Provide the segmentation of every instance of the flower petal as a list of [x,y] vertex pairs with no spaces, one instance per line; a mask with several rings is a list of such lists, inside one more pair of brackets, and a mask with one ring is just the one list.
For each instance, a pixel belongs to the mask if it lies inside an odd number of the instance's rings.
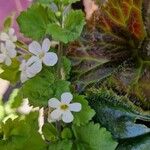
[[22,73],[21,71],[20,79],[22,83],[23,83],[28,80],[27,74],[23,71]]
[[57,54],[53,52],[48,52],[48,54],[47,52],[43,58],[43,63],[48,66],[53,66],[57,63],[58,59]]
[[48,106],[52,108],[58,108],[59,107],[61,103],[58,99],[54,98],[51,98],[48,102]]
[[42,70],[42,63],[38,57],[34,56],[32,56],[27,62],[27,68],[26,72],[28,77],[32,78],[33,77],[37,74]]
[[26,68],[26,60],[22,60],[21,65],[20,63],[19,71],[24,71]]
[[9,37],[7,33],[3,32],[0,34],[0,39],[1,41],[5,41],[9,40]]
[[6,54],[7,50],[6,52],[6,45],[5,47],[4,43],[1,43],[0,51],[4,54]]
[[13,35],[15,32],[14,28],[10,28],[8,32],[9,35]]
[[59,120],[62,114],[62,111],[59,109],[55,109],[55,110],[51,112],[50,116],[52,119],[53,120]]
[[63,112],[62,116],[62,120],[66,123],[68,123],[72,122],[74,118],[71,112],[70,111],[67,111]]
[[70,111],[79,112],[81,110],[82,106],[80,103],[71,103],[73,104],[69,104],[69,109]]
[[7,52],[9,57],[12,58],[16,57],[17,53],[17,51],[15,49],[15,44],[10,41],[8,41],[6,42],[6,46]]
[[50,48],[51,44],[50,40],[47,38],[45,39],[44,40],[42,44],[42,50],[46,52],[48,52]]
[[34,54],[37,55],[39,55],[41,52],[42,51],[41,46],[38,42],[34,41],[30,44],[29,45],[29,51]]
[[7,56],[5,59],[5,64],[8,66],[10,66],[12,62],[11,59]]
[[15,32],[14,28],[10,28],[8,33],[11,41],[14,42],[18,41],[17,40],[17,36],[13,34],[15,34]]
[[15,49],[16,45],[11,41],[6,41],[6,48],[9,49]]
[[4,54],[0,54],[0,63],[4,62],[6,57]]
[[61,102],[64,103],[69,104],[73,98],[73,96],[70,92],[66,92],[62,94],[61,97]]

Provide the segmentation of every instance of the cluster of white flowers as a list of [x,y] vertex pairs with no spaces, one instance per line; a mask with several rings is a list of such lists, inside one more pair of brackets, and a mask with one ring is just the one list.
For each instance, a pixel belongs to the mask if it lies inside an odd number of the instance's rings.
[[75,112],[79,112],[80,111],[82,106],[81,105],[80,103],[69,103],[73,100],[73,96],[70,92],[66,92],[61,95],[61,101],[59,101],[59,100],[55,98],[51,98],[48,102],[48,106],[53,109],[55,109],[49,114],[48,119],[49,122],[53,122],[61,120],[66,123],[68,123],[72,122],[74,118],[71,112],[71,111]]
[[17,55],[15,42],[17,41],[17,35],[16,37],[15,32],[13,28],[11,28],[7,31],[9,32],[1,32],[0,35],[0,63],[5,63],[5,65],[10,66],[12,62],[12,60],[11,59],[16,57],[16,55]]
[[23,59],[21,66],[20,64],[21,77],[21,81],[24,82],[28,80],[28,79],[33,77],[37,74],[42,70],[42,64],[45,64],[47,66],[53,66],[57,63],[58,59],[57,54],[53,52],[49,52],[50,46],[51,48],[51,43],[49,39],[45,38],[43,42],[41,47],[41,45],[38,42],[34,41],[30,44],[29,45],[29,51],[32,55],[27,62],[24,60]]
[[[30,44],[29,45],[29,52],[30,52],[32,56],[26,61],[27,60],[22,60],[22,62],[20,66],[19,71],[21,71],[20,81],[23,83],[28,80],[28,79],[33,77],[37,74],[42,70],[42,64],[44,64],[47,66],[53,66],[57,63],[58,59],[57,54],[53,52],[49,52],[52,42],[47,38],[43,40],[42,47],[38,42],[34,41]],[[17,55],[16,46],[15,42],[17,42],[17,37],[15,34],[15,30],[12,28],[11,28],[7,31],[9,32],[1,32],[0,35],[0,63],[4,63],[5,65],[10,66],[12,62],[12,60],[11,59],[16,57]]]
[[[50,48],[53,44],[47,37],[43,41],[42,45],[36,41],[34,41],[30,44],[28,49],[31,54],[31,57],[27,60],[23,59],[20,65],[19,71],[21,72],[20,79],[22,83],[33,77],[41,71],[42,69],[43,64],[47,66],[53,66],[57,63],[58,59],[58,58],[57,54],[53,52],[49,52]],[[48,102],[48,106],[54,110],[49,114],[48,121],[51,122],[62,120],[66,123],[68,123],[72,122],[74,118],[72,113],[71,112],[71,111],[75,112],[79,112],[81,109],[81,104],[79,103],[69,103],[73,100],[73,96],[70,92],[66,92],[61,95],[61,101],[55,98],[50,99]],[[8,32],[4,32],[0,33],[0,63],[4,63],[5,65],[10,66],[12,62],[12,60],[11,59],[16,57],[17,55],[16,47],[17,37],[13,28],[9,28]],[[29,102],[25,101],[23,104],[23,108],[22,106],[18,108],[18,111],[26,113],[28,113],[29,112],[25,109],[24,111],[24,105],[27,106]],[[33,108],[29,107],[29,111]]]

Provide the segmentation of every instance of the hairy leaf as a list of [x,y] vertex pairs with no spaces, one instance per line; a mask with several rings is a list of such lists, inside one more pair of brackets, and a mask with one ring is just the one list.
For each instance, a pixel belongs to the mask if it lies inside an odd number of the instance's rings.
[[131,139],[127,141],[124,142],[118,146],[116,150],[145,150],[149,149],[150,145],[150,135],[148,134],[147,136],[136,138],[138,139]]
[[114,137],[120,139],[124,139],[131,138],[147,134],[148,133],[150,133],[150,129],[146,126],[139,123],[137,125],[136,120],[139,120],[147,122],[147,123],[150,122],[150,113],[148,112],[143,112],[143,110],[139,108],[132,103],[125,97],[116,95],[113,91],[105,89],[96,90],[92,89],[91,92],[89,92],[88,96],[91,106],[95,109],[96,113],[95,119],[100,123],[106,127],[107,127],[108,130],[111,131]]
[[[70,45],[67,51],[67,55],[72,61],[73,66],[72,73],[72,80],[76,86],[78,91],[82,91],[92,86],[102,86],[104,82],[106,87],[108,85],[112,88],[119,93],[125,93],[132,102],[146,110],[149,110],[150,106],[149,92],[150,88],[149,84],[150,78],[150,41],[145,29],[144,24],[144,20],[142,16],[142,0],[124,0],[120,1],[116,0],[109,0],[103,3],[94,13],[92,17],[88,22],[86,27],[83,32],[81,40],[75,42]],[[112,78],[114,85],[109,83],[111,81],[107,78]]]

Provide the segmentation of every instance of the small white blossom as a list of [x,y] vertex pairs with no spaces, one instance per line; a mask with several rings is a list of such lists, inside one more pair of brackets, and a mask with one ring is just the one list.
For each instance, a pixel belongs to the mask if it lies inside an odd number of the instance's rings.
[[72,101],[73,97],[73,96],[70,92],[66,92],[61,95],[61,101],[59,101],[59,100],[55,98],[51,98],[48,102],[48,106],[54,109],[49,115],[48,121],[52,122],[53,121],[63,120],[63,122],[68,123],[72,122],[74,118],[71,112],[71,111],[75,112],[79,112],[80,111],[82,106],[81,105],[80,103],[69,103]]
[[13,43],[17,41],[17,36],[15,34],[15,30],[12,28],[11,27],[8,31],[8,33],[4,32],[3,31],[0,35],[0,40],[5,42],[10,41]]
[[38,73],[39,73],[41,68],[39,68],[39,64],[38,63],[40,62],[37,61],[37,57],[32,57],[32,60],[31,58],[26,62],[24,59],[22,62],[19,69],[21,71],[21,75],[20,78],[22,83],[23,83],[29,79],[33,77]]
[[20,113],[25,115],[30,113],[33,108],[34,107],[29,105],[29,100],[27,99],[23,99],[23,101],[20,107],[18,107],[17,111]]
[[10,66],[12,62],[11,58],[15,58],[17,54],[16,49],[15,51],[15,46],[12,42],[8,41],[5,43],[6,44],[2,43],[0,45],[0,63],[4,63],[8,66]]
[[[35,55],[31,57],[31,62],[33,59],[33,62],[38,64],[39,65],[38,68],[40,68],[40,72],[42,69],[42,63],[43,63],[47,66],[53,66],[57,63],[58,59],[57,54],[53,52],[48,52],[51,46],[51,44],[50,40],[46,38],[46,40],[45,38],[42,44],[42,47],[38,42],[34,41],[29,45],[29,51],[33,54]],[[37,62],[34,61],[36,56],[37,60]]]

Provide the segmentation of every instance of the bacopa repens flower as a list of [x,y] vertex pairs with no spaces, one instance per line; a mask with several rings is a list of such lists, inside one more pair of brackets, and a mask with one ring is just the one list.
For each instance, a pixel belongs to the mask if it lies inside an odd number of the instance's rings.
[[74,118],[72,113],[71,112],[71,111],[75,112],[79,112],[80,111],[82,106],[81,105],[80,103],[69,103],[73,100],[73,96],[70,92],[66,92],[61,95],[61,101],[60,101],[56,98],[52,98],[48,101],[48,105],[49,107],[54,109],[49,115],[48,121],[51,122],[56,121],[63,120],[63,122],[68,123],[72,122]]
[[53,66],[57,63],[58,59],[57,54],[53,52],[49,52],[50,46],[51,48],[51,43],[49,39],[46,38],[46,40],[45,38],[42,44],[42,47],[38,42],[34,41],[29,45],[29,51],[34,55],[31,58],[31,62],[33,59],[33,63],[34,63],[38,64],[36,65],[39,69],[38,68],[39,72],[42,70],[42,63],[46,65],[47,66]]
[[4,63],[5,65],[10,66],[12,62],[12,60],[11,59],[16,57],[17,53],[15,47],[16,49],[16,46],[14,42],[18,41],[17,40],[17,38],[15,34],[14,34],[15,32],[13,28],[10,28],[8,31],[8,33],[4,32],[0,33],[0,63]]
[[17,52],[16,52],[14,44],[12,44],[12,43],[8,41],[9,42],[4,43],[6,44],[2,43],[1,42],[0,49],[0,63],[4,63],[5,65],[10,66],[12,62],[12,60],[11,59],[16,57]]

